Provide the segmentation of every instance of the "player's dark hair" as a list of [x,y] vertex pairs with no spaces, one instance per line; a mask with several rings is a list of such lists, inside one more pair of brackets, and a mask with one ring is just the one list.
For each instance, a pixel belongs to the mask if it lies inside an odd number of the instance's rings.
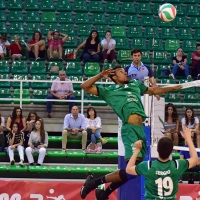
[[168,120],[168,108],[171,107],[172,107],[173,110],[172,115],[172,119],[173,123],[177,123],[176,122],[178,119],[178,114],[176,108],[172,103],[167,103],[169,104],[165,105],[165,122],[169,121]]
[[195,120],[194,115],[194,110],[191,108],[187,108],[185,112],[185,116],[186,124],[187,126],[189,124],[189,120],[187,115],[187,111],[190,110],[192,111],[191,121],[191,125],[193,125]]
[[198,46],[199,48],[200,46],[200,44],[196,44],[196,50]]
[[172,153],[173,147],[173,142],[171,138],[165,136],[163,137],[158,141],[157,150],[160,158],[165,159],[169,158],[170,154]]
[[42,35],[39,31],[36,31],[33,33],[32,40],[35,40],[35,34],[38,33],[39,35],[39,40],[41,40],[42,36]]
[[[123,68],[122,67],[121,65],[117,65],[113,68],[111,69],[115,70],[119,68]],[[111,80],[115,83],[116,83],[114,79],[113,80],[113,76],[116,76],[114,75],[116,74],[112,75],[109,76]]]
[[87,118],[90,118],[89,111],[92,110],[94,111],[94,118],[98,117],[97,116],[97,113],[94,107],[89,107],[87,110]]
[[133,49],[131,52],[131,56],[136,53],[140,53],[142,56],[142,51],[139,49]]

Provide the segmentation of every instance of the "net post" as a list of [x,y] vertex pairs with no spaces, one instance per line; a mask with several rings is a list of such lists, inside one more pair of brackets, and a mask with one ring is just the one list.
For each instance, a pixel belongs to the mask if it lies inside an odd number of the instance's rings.
[[[149,94],[144,94],[144,109],[146,116],[149,116]],[[144,78],[144,85],[148,87],[149,87],[149,78],[150,77],[146,76]],[[149,126],[149,120],[147,117],[145,120],[145,126]]]

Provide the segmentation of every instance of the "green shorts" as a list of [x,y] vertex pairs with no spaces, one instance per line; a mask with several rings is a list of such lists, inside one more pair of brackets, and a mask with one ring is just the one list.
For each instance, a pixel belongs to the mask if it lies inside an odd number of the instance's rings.
[[133,146],[136,141],[141,140],[143,141],[142,146],[142,148],[139,154],[138,153],[138,157],[144,158],[146,154],[146,143],[145,128],[144,126],[140,126],[131,124],[124,124],[122,125],[121,134],[122,139],[125,149],[125,159],[130,159],[134,152],[134,150]]

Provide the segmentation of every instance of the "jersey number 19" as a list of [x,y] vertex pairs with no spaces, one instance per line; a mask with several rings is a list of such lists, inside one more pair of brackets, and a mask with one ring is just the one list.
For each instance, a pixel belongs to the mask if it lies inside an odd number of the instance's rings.
[[[169,177],[164,177],[166,178],[161,179],[163,178],[160,178],[156,180],[155,181],[155,182],[158,186],[158,194],[159,196],[163,196],[165,197],[171,195],[171,194],[173,190],[173,182],[171,178]],[[163,194],[163,190],[167,190],[169,191],[164,191],[164,192]]]

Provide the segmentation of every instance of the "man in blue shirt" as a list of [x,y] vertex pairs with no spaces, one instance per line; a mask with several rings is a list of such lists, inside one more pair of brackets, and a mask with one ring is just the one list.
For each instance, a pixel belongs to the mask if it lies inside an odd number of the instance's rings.
[[73,106],[71,110],[71,114],[67,114],[64,119],[64,122],[62,134],[62,150],[66,152],[67,138],[81,138],[82,136],[82,150],[84,150],[86,149],[87,137],[87,131],[85,130],[86,128],[85,118],[84,115],[80,114],[77,106]]

